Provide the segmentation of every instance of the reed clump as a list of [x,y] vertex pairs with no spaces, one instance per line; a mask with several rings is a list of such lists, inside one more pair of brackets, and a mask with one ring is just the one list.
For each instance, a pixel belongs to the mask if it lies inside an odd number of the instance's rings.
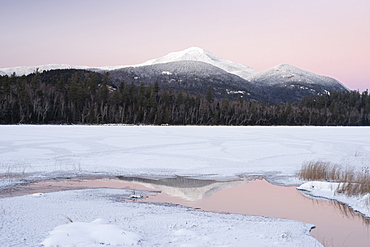
[[314,162],[309,162],[302,165],[301,169],[298,173],[298,177],[303,180],[335,182],[340,183],[338,188],[336,192],[345,194],[350,196],[355,195],[362,195],[370,193],[370,176],[369,167],[364,167],[363,166],[361,170],[357,170],[353,167],[348,166],[344,168],[340,166],[333,164],[329,162],[316,161]]

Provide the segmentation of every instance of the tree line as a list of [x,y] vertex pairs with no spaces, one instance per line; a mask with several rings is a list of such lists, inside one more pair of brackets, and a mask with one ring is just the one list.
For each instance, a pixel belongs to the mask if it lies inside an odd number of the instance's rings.
[[366,126],[370,125],[370,97],[367,90],[361,93],[356,91],[346,92],[334,92],[329,94],[314,96],[306,96],[301,101],[292,103],[269,103],[244,100],[241,93],[238,99],[218,98],[214,96],[210,87],[205,95],[194,95],[181,91],[166,90],[159,88],[158,83],[154,83],[150,85],[127,83],[123,81],[116,87],[110,83],[108,74],[101,74],[83,70],[72,70],[54,70],[41,73],[37,72],[27,76],[0,76],[0,124],[103,124],[108,123],[170,125],[327,125]]

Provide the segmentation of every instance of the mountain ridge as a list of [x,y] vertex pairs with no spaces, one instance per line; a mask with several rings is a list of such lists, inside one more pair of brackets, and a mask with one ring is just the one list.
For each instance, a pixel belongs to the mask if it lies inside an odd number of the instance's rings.
[[183,90],[193,93],[205,94],[208,88],[212,88],[213,91],[216,97],[222,97],[226,94],[232,94],[239,91],[244,92],[241,94],[249,94],[248,99],[263,101],[267,99],[261,94],[261,90],[251,83],[234,74],[229,73],[217,67],[207,63],[199,61],[185,60],[183,61],[178,61],[133,67],[128,67],[112,71],[108,74],[111,80],[117,87],[121,81],[137,83],[153,84],[154,82],[158,82],[160,87],[167,89],[178,90],[178,91]]
[[[41,72],[46,70],[65,69],[83,69],[97,71],[110,71],[123,68],[147,66],[150,65],[167,63],[171,62],[188,60],[193,61],[198,61],[208,63],[224,70],[229,73],[235,74],[247,80],[250,80],[250,75],[266,72],[280,68],[287,67],[302,71],[319,76],[333,79],[333,78],[316,74],[296,67],[288,64],[280,64],[270,68],[260,71],[244,65],[223,59],[210,52],[198,47],[191,47],[182,51],[172,52],[159,58],[152,59],[140,64],[132,65],[105,66],[99,67],[81,66],[77,66],[66,64],[50,64],[34,66],[21,66],[4,68],[0,68],[0,73],[10,75],[14,73],[18,76],[26,75],[33,73],[37,70]],[[248,72],[248,76],[239,75],[238,72],[242,69]]]
[[126,66],[113,66],[97,67],[62,65],[53,64],[49,65],[22,67],[4,68],[0,68],[0,75],[5,74],[10,75],[14,73],[18,76],[26,73],[30,74],[37,71],[41,72],[49,70],[62,69],[82,69],[102,73],[109,72],[109,76],[112,82],[117,85],[123,80],[129,83],[139,83],[152,84],[157,81],[162,88],[167,88],[177,90],[185,90],[194,93],[200,93],[204,94],[207,88],[211,88],[218,97],[230,96],[234,94],[250,100],[266,101],[271,102],[280,102],[295,101],[300,99],[306,95],[312,95],[327,94],[334,91],[349,91],[349,89],[336,79],[326,76],[319,75],[287,64],[280,64],[271,68],[261,71],[256,70],[247,66],[229,61],[217,56],[210,52],[198,47],[191,47],[182,51],[172,52],[164,56],[154,59],[149,60],[141,64]]

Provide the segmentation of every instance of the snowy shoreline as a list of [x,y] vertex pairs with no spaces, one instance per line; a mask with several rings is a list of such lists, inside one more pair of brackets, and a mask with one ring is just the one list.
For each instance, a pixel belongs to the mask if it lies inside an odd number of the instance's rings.
[[337,192],[337,189],[340,183],[327,182],[319,181],[310,181],[303,184],[296,188],[304,193],[304,195],[314,198],[324,200],[331,200],[339,202],[346,205],[350,208],[352,208],[355,212],[360,214],[369,219],[370,219],[370,194],[362,195],[347,196]]

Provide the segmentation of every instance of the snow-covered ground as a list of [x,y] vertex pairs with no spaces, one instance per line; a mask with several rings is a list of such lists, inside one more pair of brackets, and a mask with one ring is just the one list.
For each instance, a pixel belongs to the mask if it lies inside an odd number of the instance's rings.
[[293,221],[240,215],[207,213],[183,207],[119,202],[116,198],[129,195],[129,191],[114,189],[88,189],[90,190],[69,191],[31,195],[1,199],[0,226],[0,246],[38,246],[42,242],[46,247],[57,246],[167,246],[258,246],[303,246],[321,246],[314,238],[309,235],[309,230],[313,225]]
[[[302,184],[294,176],[304,162],[313,161],[328,161],[345,166],[350,165],[359,168],[369,166],[370,154],[370,128],[362,127],[230,127],[146,126],[41,126],[20,125],[18,126],[0,126],[0,187],[12,186],[23,179],[39,179],[69,176],[88,176],[96,174],[132,176],[169,176],[178,175],[198,177],[233,177],[259,174],[264,175],[271,181],[282,184]],[[140,246],[246,246],[246,242],[251,246],[321,246],[307,234],[311,225],[290,221],[235,215],[223,215],[193,211],[186,208],[115,202],[110,195],[129,193],[124,191],[96,189],[92,190],[48,193],[40,196],[25,196],[0,199],[0,246],[34,246],[43,241],[54,228],[67,222],[66,216],[72,219],[75,223],[57,228],[44,244],[57,243],[60,237],[55,233],[73,235],[74,230],[90,244],[95,243],[113,244],[103,236],[101,240],[96,236],[82,236],[102,227],[128,233],[128,240]],[[92,230],[87,233],[81,232],[82,228],[78,225]],[[110,223],[94,219],[103,218]]]

